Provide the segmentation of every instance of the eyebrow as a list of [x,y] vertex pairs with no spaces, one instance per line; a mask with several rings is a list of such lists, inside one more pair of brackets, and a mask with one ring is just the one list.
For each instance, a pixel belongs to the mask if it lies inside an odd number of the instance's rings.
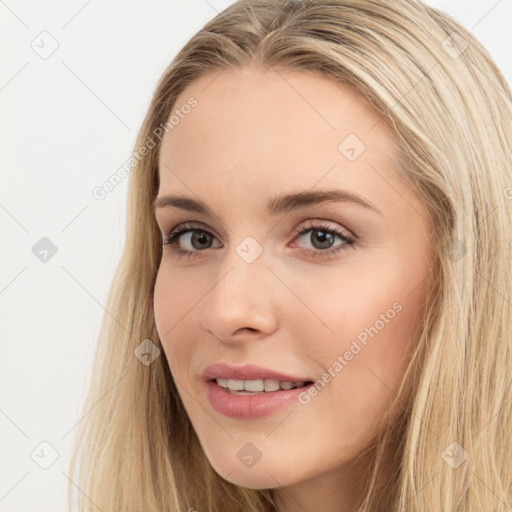
[[[328,190],[306,191],[296,193],[279,195],[269,200],[267,204],[267,213],[270,215],[275,215],[328,202],[345,202],[354,203],[368,209],[372,210],[382,216],[382,214],[377,207],[363,198],[353,193],[343,190]],[[164,208],[175,208],[210,216],[215,216],[208,206],[201,201],[189,197],[178,195],[165,195],[156,198],[153,204],[153,209]]]

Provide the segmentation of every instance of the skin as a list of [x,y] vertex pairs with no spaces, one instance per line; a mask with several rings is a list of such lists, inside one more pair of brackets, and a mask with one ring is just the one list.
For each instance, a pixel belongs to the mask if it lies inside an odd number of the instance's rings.
[[[173,208],[157,208],[155,214],[163,239],[179,224],[196,221],[211,237],[192,246],[191,233],[182,234],[176,246],[196,253],[190,258],[180,258],[168,245],[164,246],[154,294],[155,322],[180,396],[208,459],[216,471],[228,481],[251,489],[274,488],[280,512],[303,510],[322,512],[352,511],[360,495],[364,469],[353,462],[376,432],[397,390],[413,349],[414,333],[424,304],[431,257],[426,209],[412,189],[399,180],[389,158],[396,149],[394,136],[384,121],[352,91],[329,80],[300,71],[266,71],[252,63],[242,68],[207,74],[190,85],[177,100],[176,109],[193,96],[199,104],[163,137],[159,161],[160,185],[158,195],[180,194],[204,201],[214,211],[214,218]],[[261,419],[232,419],[217,412],[208,401],[200,374],[207,365],[218,361],[242,364],[249,362],[292,374],[321,378],[364,329],[374,325],[397,301],[403,308],[355,355],[307,405],[297,403]],[[343,189],[357,194],[377,207],[381,214],[355,203],[330,202],[271,217],[264,209],[268,200],[278,194],[323,189]],[[356,237],[355,243],[329,258],[320,255],[329,248],[314,229],[299,237],[294,230],[319,223]],[[356,160],[349,161],[337,146],[352,132],[367,146]],[[248,235],[254,238],[264,251],[253,263],[247,263],[235,250]],[[241,463],[236,453],[249,441],[263,454],[250,469]],[[335,235],[332,248],[346,243]],[[318,258],[304,253],[304,249],[319,253]]]

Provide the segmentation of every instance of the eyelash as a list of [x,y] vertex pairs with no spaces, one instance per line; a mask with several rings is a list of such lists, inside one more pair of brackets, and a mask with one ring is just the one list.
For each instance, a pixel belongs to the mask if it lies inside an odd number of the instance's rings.
[[[309,226],[299,229],[295,229],[296,239],[310,231],[322,231],[340,238],[344,243],[334,249],[322,250],[317,249],[313,250],[307,249],[300,251],[307,256],[316,257],[330,258],[334,255],[353,246],[355,242],[355,238],[350,236],[345,235],[336,229],[325,225],[315,225],[310,222]],[[186,233],[196,231],[200,231],[212,236],[214,235],[200,226],[190,223],[186,223],[180,225],[171,232],[164,240],[163,246],[168,246],[178,257],[182,258],[186,257],[189,258],[201,252],[205,252],[207,250],[201,250],[189,251],[181,249],[177,247],[177,242],[180,236]]]

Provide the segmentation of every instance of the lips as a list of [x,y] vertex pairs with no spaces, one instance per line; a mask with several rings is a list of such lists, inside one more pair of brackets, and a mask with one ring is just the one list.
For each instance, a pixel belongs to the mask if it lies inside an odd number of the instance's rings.
[[224,416],[240,420],[254,420],[266,417],[275,413],[287,407],[296,406],[301,403],[299,399],[300,395],[305,392],[306,387],[295,388],[287,390],[280,390],[268,392],[236,394],[220,386],[215,381],[204,381],[204,391],[205,395],[213,409]]
[[[316,379],[304,373],[287,374],[266,367],[249,364],[239,366],[226,363],[216,363],[206,367],[201,374],[204,384],[204,393],[213,409],[225,416],[242,420],[251,420],[265,417],[285,408],[298,404],[300,394],[305,392],[306,387],[311,386]],[[263,382],[265,391],[254,391],[255,387],[261,388]],[[293,383],[301,385],[298,387],[288,387]],[[244,390],[240,390],[242,385]]]
[[262,380],[267,379],[271,380],[295,382],[310,382],[315,380],[313,377],[304,375],[293,375],[287,374],[274,370],[260,366],[249,364],[241,366],[237,366],[226,363],[218,363],[207,366],[201,374],[202,379],[206,381],[211,381],[218,378],[237,380]]

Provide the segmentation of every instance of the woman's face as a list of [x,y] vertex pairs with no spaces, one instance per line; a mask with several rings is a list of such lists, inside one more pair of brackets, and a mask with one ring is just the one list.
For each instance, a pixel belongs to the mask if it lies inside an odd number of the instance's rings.
[[[386,123],[354,94],[331,81],[302,72],[269,71],[250,65],[242,69],[211,73],[191,84],[178,99],[172,128],[163,138],[159,162],[160,182],[158,197],[181,196],[189,201],[162,200],[155,210],[163,241],[179,226],[189,229],[164,246],[154,296],[156,326],[178,391],[205,453],[215,470],[228,481],[249,488],[273,488],[342,475],[374,434],[395,395],[410,356],[425,297],[430,255],[427,213],[414,191],[398,180],[390,158],[395,150],[394,139]],[[237,367],[255,365],[279,373],[281,378],[264,379],[265,373],[242,374],[207,367],[218,362]],[[270,391],[287,376],[300,381],[317,383],[300,389]],[[266,386],[268,390],[255,394],[237,394],[235,389]],[[327,191],[333,194],[331,201],[314,201]],[[362,200],[343,200],[342,193],[355,195]],[[215,376],[234,381],[210,381]],[[294,199],[282,199],[294,194],[305,194]],[[221,386],[230,385],[235,394]]]

